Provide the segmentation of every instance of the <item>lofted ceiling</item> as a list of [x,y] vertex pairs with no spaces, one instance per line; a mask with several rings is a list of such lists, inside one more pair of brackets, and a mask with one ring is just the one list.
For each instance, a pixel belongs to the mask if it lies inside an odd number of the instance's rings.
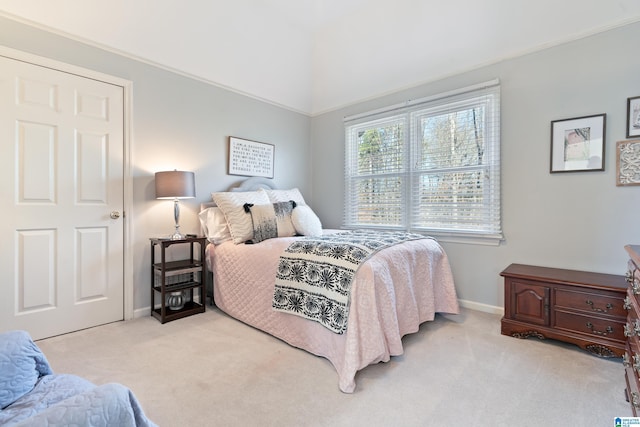
[[0,15],[24,22],[188,75],[304,114],[315,115],[357,102],[576,39],[640,20],[640,0],[487,0],[481,1],[459,0],[214,0],[0,0]]

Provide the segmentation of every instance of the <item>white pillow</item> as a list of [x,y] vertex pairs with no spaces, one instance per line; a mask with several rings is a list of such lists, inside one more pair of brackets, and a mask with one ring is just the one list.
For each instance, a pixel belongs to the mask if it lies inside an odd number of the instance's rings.
[[262,189],[267,195],[271,203],[284,202],[292,200],[298,205],[306,205],[305,201],[301,193],[298,188],[292,188],[294,189],[286,190]]
[[226,219],[221,209],[217,207],[211,207],[206,209],[205,209],[198,214],[203,231],[209,242],[217,245],[221,243],[232,239]]
[[253,239],[253,227],[250,213],[246,212],[244,208],[244,203],[250,203],[258,205],[269,204],[269,199],[265,192],[261,191],[253,191],[249,192],[216,192],[212,193],[212,199],[224,214],[233,241],[237,244]]
[[291,218],[297,233],[306,236],[318,236],[322,235],[322,225],[320,220],[310,207],[305,205],[299,205],[294,208]]

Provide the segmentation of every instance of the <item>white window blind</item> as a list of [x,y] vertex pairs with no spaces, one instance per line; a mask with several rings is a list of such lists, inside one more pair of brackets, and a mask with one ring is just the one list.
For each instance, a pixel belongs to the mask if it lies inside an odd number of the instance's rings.
[[344,224],[346,228],[375,228],[400,229],[442,236],[479,237],[499,241],[502,237],[500,211],[500,86],[495,81],[427,99],[414,101],[346,119],[345,200]]

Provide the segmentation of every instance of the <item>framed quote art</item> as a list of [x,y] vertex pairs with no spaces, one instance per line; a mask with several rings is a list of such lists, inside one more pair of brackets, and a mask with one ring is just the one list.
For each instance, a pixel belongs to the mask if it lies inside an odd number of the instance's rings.
[[251,176],[270,178],[274,178],[274,166],[275,146],[272,144],[264,143],[233,137],[229,137],[229,151],[228,174],[232,175]]
[[591,116],[551,121],[551,173],[564,172],[591,171],[604,171],[605,139],[605,126],[606,114],[600,114]]

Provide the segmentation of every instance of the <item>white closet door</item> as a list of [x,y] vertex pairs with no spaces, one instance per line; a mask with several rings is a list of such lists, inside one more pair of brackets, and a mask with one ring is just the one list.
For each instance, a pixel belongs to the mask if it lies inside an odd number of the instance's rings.
[[124,91],[122,87],[5,57],[0,57],[0,170],[2,217],[0,221],[0,237],[3,242],[0,256],[0,330],[25,329],[36,339],[52,336],[124,319],[123,301],[124,285],[123,260],[124,228],[122,216],[123,209]]

